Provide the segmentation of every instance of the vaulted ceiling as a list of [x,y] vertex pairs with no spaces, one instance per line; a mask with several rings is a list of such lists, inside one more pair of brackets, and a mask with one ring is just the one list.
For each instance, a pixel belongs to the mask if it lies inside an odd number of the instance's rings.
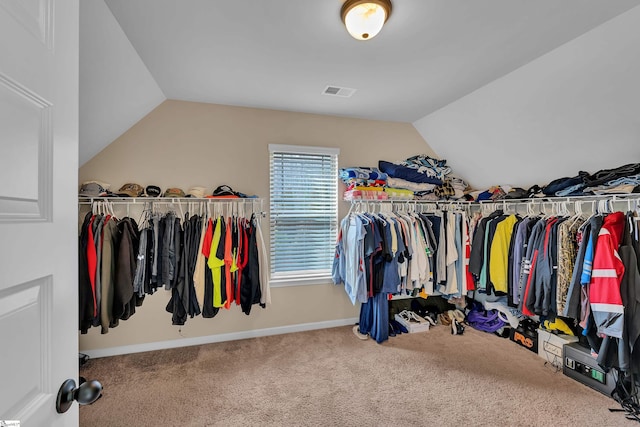
[[[80,164],[87,161],[165,99],[173,99],[393,121],[414,122],[520,67],[639,4],[640,0],[481,0],[394,0],[392,15],[380,34],[370,41],[359,42],[349,36],[340,20],[341,0],[251,0],[233,1],[211,0],[83,0],[81,4],[80,111]],[[334,97],[321,94],[327,85],[357,89],[350,98]]]

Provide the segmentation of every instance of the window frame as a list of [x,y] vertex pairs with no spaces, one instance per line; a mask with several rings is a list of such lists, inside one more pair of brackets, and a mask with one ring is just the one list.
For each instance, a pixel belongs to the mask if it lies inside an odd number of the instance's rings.
[[335,166],[335,170],[334,183],[332,188],[335,210],[333,213],[335,224],[334,235],[327,237],[330,241],[330,246],[334,244],[337,237],[339,226],[339,190],[338,181],[339,159],[340,149],[336,147],[307,146],[276,144],[269,144],[269,209],[270,219],[269,223],[270,233],[269,257],[270,265],[269,277],[271,287],[280,287],[306,285],[328,284],[332,283],[331,274],[331,264],[328,271],[314,272],[314,270],[299,270],[288,273],[280,273],[274,272],[276,263],[274,261],[275,243],[273,242],[274,230],[272,230],[274,218],[273,183],[273,157],[274,153],[280,153],[320,155],[334,156]]

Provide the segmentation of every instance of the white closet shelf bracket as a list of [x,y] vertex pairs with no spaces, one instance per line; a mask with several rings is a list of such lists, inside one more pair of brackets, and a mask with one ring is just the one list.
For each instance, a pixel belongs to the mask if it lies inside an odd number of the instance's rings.
[[236,207],[241,207],[249,210],[264,217],[267,215],[264,209],[264,198],[239,198],[235,199],[221,198],[202,198],[186,197],[182,198],[174,197],[79,197],[78,202],[79,206],[84,206],[107,205],[107,206],[118,205],[126,206],[128,208],[133,205],[143,205],[150,208],[154,206],[173,206],[177,205],[181,209],[186,205],[187,207],[195,205],[205,206],[209,207],[213,206],[226,207],[234,212],[238,212]]
[[344,200],[351,203],[352,207],[371,205],[410,206],[414,207],[421,206],[429,206],[439,210],[471,209],[475,208],[489,210],[501,208],[505,211],[511,206],[526,206],[530,211],[535,207],[541,211],[547,209],[552,212],[560,213],[565,211],[569,203],[573,204],[574,208],[581,209],[583,201],[590,203],[593,211],[613,210],[616,203],[624,203],[628,210],[636,210],[640,208],[640,193],[631,193],[627,194],[610,194],[583,196],[551,197],[546,197],[519,199],[505,199],[476,201],[454,200],[407,200],[397,199],[375,200],[370,199],[354,200]]

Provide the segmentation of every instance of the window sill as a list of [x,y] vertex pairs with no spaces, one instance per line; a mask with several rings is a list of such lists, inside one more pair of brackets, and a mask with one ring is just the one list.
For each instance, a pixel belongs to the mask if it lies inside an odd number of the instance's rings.
[[322,276],[316,276],[308,277],[310,276],[292,277],[284,278],[280,277],[276,278],[270,278],[269,284],[271,288],[296,286],[315,285],[333,284],[332,278],[330,275]]

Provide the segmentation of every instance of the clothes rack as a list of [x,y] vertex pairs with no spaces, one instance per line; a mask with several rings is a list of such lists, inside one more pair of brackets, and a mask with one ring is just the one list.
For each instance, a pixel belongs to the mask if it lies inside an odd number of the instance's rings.
[[[353,273],[353,265],[368,265],[370,253],[377,257],[376,248],[383,247],[384,262],[374,259],[374,265],[382,264],[384,273],[392,272],[394,280],[400,275],[400,284],[397,288],[380,290],[391,299],[440,294],[451,300],[472,291],[488,293],[495,297],[508,297],[511,306],[521,301],[515,287],[520,281],[520,262],[509,263],[511,237],[519,220],[529,217],[550,229],[541,235],[545,242],[556,239],[552,226],[572,217],[565,225],[572,231],[596,216],[602,217],[616,211],[637,212],[629,217],[637,223],[640,210],[640,194],[612,195],[552,198],[510,199],[476,202],[453,200],[352,200],[349,212],[341,222],[341,229],[336,248],[336,258],[338,262],[334,264],[334,283],[345,283],[345,289],[354,302],[362,302],[364,306],[372,301],[371,291],[364,299],[356,290],[380,276],[376,270],[364,271],[364,280]],[[396,222],[401,225],[382,244],[367,242],[371,235],[376,243],[375,230]],[[568,290],[565,286],[559,300],[556,295],[547,302],[549,306],[565,306],[563,296]],[[383,297],[380,303],[374,302],[366,309],[382,313],[385,308]],[[428,263],[416,261],[415,254],[421,255],[426,250]],[[366,221],[382,219],[368,230]],[[517,258],[531,261],[528,254],[521,253]],[[499,237],[494,248],[491,244],[496,233]],[[376,339],[383,340],[387,337],[383,331]],[[397,259],[397,266],[388,261]],[[571,236],[572,245],[577,244]],[[556,272],[555,267],[547,271]],[[512,300],[516,294],[519,300]]]
[[449,200],[351,200],[351,210],[370,211],[385,211],[394,210],[414,212],[446,211],[453,210],[481,211],[485,212],[500,209],[507,211],[521,207],[532,209],[536,212],[556,213],[560,210],[566,208],[574,213],[578,211],[589,212],[610,211],[616,209],[624,209],[626,204],[626,210],[637,210],[640,206],[640,193],[581,196],[531,198],[523,199],[508,199],[477,201]]
[[244,209],[244,212],[258,214],[263,217],[267,216],[264,210],[264,198],[258,198],[219,199],[215,198],[195,198],[187,197],[183,198],[149,197],[81,197],[78,202],[80,207],[85,206],[93,206],[97,203],[103,203],[107,205],[142,206],[149,208],[156,206],[178,206],[183,208],[191,206],[210,206],[219,206],[227,210],[235,212]]
[[80,331],[85,334],[91,327],[100,326],[103,333],[118,325],[119,320],[127,320],[143,302],[144,298],[162,288],[171,291],[171,298],[166,310],[172,314],[172,325],[183,325],[189,317],[200,315],[206,318],[214,317],[221,308],[230,309],[233,302],[248,316],[252,306],[258,304],[264,308],[270,301],[267,252],[261,229],[261,218],[265,216],[262,198],[225,199],[203,198],[103,197],[81,197],[79,201],[79,267]]

